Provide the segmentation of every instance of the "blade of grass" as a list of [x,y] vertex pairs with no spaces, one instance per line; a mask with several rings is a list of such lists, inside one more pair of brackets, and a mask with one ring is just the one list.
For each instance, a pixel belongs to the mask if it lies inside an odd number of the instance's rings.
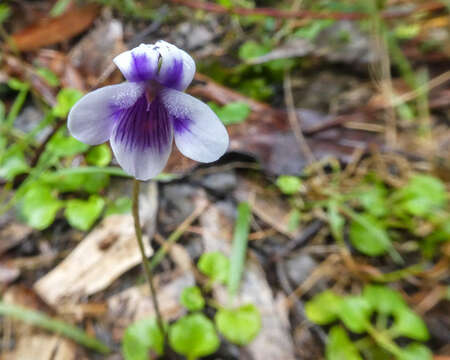
[[104,354],[110,353],[109,347],[95,338],[90,336],[77,327],[59,320],[54,319],[42,313],[15,305],[5,303],[0,301],[0,315],[7,316],[20,320],[27,323],[62,335],[75,341],[80,344],[97,352]]
[[234,232],[232,250],[230,262],[230,269],[228,281],[228,290],[230,301],[237,291],[239,287],[244,267],[247,247],[251,215],[251,210],[248,203],[239,203],[238,210],[237,219]]

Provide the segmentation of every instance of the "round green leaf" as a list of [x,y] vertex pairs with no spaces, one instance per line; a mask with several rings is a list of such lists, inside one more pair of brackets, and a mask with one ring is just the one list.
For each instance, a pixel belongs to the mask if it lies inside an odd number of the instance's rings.
[[155,355],[163,355],[163,349],[164,339],[155,318],[149,318],[140,320],[132,324],[126,329],[122,342],[122,352],[125,360],[149,360],[149,354],[153,352]]
[[429,348],[424,345],[417,343],[413,343],[408,345],[403,349],[402,350],[402,354],[399,360],[432,360],[432,353],[429,349]]
[[421,317],[416,314],[408,308],[404,308],[394,314],[394,322],[392,332],[397,335],[404,336],[408,337],[415,340],[425,341],[429,339],[429,334],[426,325]]
[[97,195],[91,195],[87,201],[83,200],[75,199],[67,201],[67,206],[65,212],[65,216],[71,226],[84,231],[88,230],[90,228],[100,215],[103,209],[105,203],[104,199]]
[[200,288],[196,286],[191,286],[193,287],[188,287],[184,288],[181,294],[180,299],[181,304],[186,308],[191,311],[193,311],[202,310],[205,305],[205,301],[201,293]]
[[46,186],[36,184],[36,185],[31,186],[24,196],[22,200],[21,213],[24,217],[26,222],[31,226],[39,230],[43,230],[52,224],[55,218],[57,211],[61,208],[62,204],[52,192],[50,188]]
[[370,316],[372,312],[372,308],[370,304],[366,299],[361,296],[349,296],[342,299],[339,310],[339,317],[346,327],[353,332],[358,333],[362,333],[365,331],[370,320]]
[[57,95],[57,103],[52,109],[55,116],[63,118],[66,117],[72,107],[83,95],[80,91],[75,89],[66,88],[59,91]]
[[276,183],[277,186],[283,194],[290,195],[297,194],[300,190],[302,183],[301,179],[295,176],[286,175],[282,175],[277,178]]
[[330,323],[336,320],[338,315],[342,298],[330,290],[327,290],[315,296],[309,301],[305,304],[305,312],[307,317],[313,322],[320,325],[325,325]]
[[16,175],[27,172],[29,170],[29,166],[26,160],[22,150],[17,146],[11,146],[7,151],[0,156],[0,178],[4,178],[9,181],[13,179]]
[[216,313],[215,322],[218,329],[228,341],[241,346],[249,343],[254,339],[261,329],[261,316],[258,309],[252,304],[248,304],[242,306],[237,309],[221,309]]
[[334,326],[329,333],[328,341],[326,347],[326,360],[362,360],[362,358],[358,351],[356,347],[351,341],[348,336],[346,332],[342,327],[338,326]]
[[129,197],[123,196],[125,197],[121,197],[114,199],[112,203],[108,204],[105,212],[105,216],[108,216],[114,214],[124,214],[131,213],[132,205],[132,201]]
[[443,206],[447,200],[447,195],[444,184],[439,179],[429,175],[416,175],[411,178],[406,186],[400,189],[393,195],[397,202],[397,206],[402,210],[416,216],[425,216],[436,208]]
[[204,274],[214,281],[220,282],[224,284],[226,283],[228,278],[229,272],[230,262],[228,258],[224,254],[220,252],[212,252],[208,253],[204,253],[200,258],[197,265],[199,270]]
[[237,124],[244,122],[250,113],[250,107],[247,103],[243,102],[231,102],[222,107],[216,107],[215,111],[217,115],[224,124],[224,125],[228,125]]
[[391,248],[391,242],[389,237],[381,222],[366,213],[358,217],[358,221],[354,220],[352,221],[349,234],[351,243],[356,249],[365,254],[371,256],[377,256],[383,254]]
[[108,145],[107,144],[103,144],[91,148],[87,153],[86,156],[86,160],[88,164],[96,166],[103,167],[107,166],[111,161],[112,157],[111,151]]
[[193,360],[203,356],[211,355],[218,349],[220,342],[213,324],[206,316],[200,313],[196,313],[183,317],[170,327],[169,334],[169,338],[170,346],[178,353],[185,356],[190,360]]
[[400,311],[408,307],[402,296],[398,292],[386,286],[378,285],[366,285],[363,291],[363,296],[370,304],[373,309],[382,314],[390,315]]

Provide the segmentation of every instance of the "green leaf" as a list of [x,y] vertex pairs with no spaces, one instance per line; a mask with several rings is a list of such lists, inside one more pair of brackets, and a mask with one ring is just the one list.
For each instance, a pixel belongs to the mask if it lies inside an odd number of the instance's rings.
[[18,175],[26,172],[29,170],[29,166],[26,160],[22,150],[16,145],[12,145],[6,152],[3,156],[0,156],[0,177],[5,179],[9,181],[13,179]]
[[301,212],[297,209],[292,209],[289,214],[288,225],[288,231],[293,232],[294,232],[299,228],[300,224],[301,216]]
[[54,87],[59,86],[60,83],[58,78],[56,74],[51,71],[50,69],[44,67],[40,67],[36,69],[36,73],[44,79],[49,85]]
[[81,329],[70,324],[50,317],[43,313],[35,311],[15,305],[5,303],[0,301],[0,315],[4,316],[8,316],[24,322],[64,336],[75,341],[80,344],[93,350],[105,354],[110,353],[110,349],[106,345],[95,338],[89,335]]
[[83,143],[70,136],[65,135],[66,130],[67,129],[63,128],[56,133],[51,139],[48,143],[45,152],[54,156],[58,158],[63,157],[73,156],[86,151],[89,147],[89,145]]
[[382,217],[388,213],[388,207],[386,201],[387,191],[385,187],[381,184],[377,184],[357,193],[358,199],[363,206],[367,213],[371,214],[375,217]]
[[340,326],[335,326],[330,329],[328,340],[326,347],[326,360],[363,360],[357,349],[348,336],[346,331]]
[[63,203],[54,195],[49,187],[37,184],[33,185],[25,193],[22,199],[21,213],[29,225],[39,230],[43,230],[52,224],[55,218],[57,211],[62,207]]
[[317,324],[321,325],[325,325],[335,321],[338,317],[338,313],[340,309],[342,298],[331,290],[327,290],[315,296],[305,304],[305,313],[309,320]]
[[61,192],[85,191],[92,194],[96,194],[103,189],[109,184],[109,175],[105,173],[79,173],[67,174],[63,172],[47,172],[42,174],[40,180],[46,184],[57,189]]
[[224,125],[228,125],[237,124],[244,122],[250,113],[251,111],[250,107],[247,103],[243,102],[231,102],[222,107],[214,106],[213,109]]
[[58,117],[65,118],[68,114],[70,110],[77,101],[80,100],[83,95],[80,91],[75,89],[66,88],[61,90],[57,95],[57,104],[53,107],[52,111],[54,115]]
[[66,209],[64,214],[70,225],[80,230],[86,231],[91,227],[98,218],[102,211],[105,204],[104,199],[97,195],[91,195],[88,200],[82,200],[76,199],[68,200],[67,203]]
[[186,308],[190,311],[196,311],[201,310],[203,309],[205,305],[205,301],[202,295],[200,288],[196,286],[190,286],[192,287],[188,287],[184,288],[181,294],[180,299],[180,303]]
[[72,0],[58,0],[51,9],[50,14],[52,17],[56,17],[61,15],[65,12],[71,1]]
[[8,5],[4,4],[0,4],[0,24],[1,24],[10,16],[11,12],[10,8]]
[[296,194],[300,191],[302,184],[302,183],[301,179],[295,176],[285,175],[281,175],[277,178],[276,183],[277,187],[279,188],[282,193],[288,195],[292,195]]
[[416,314],[408,308],[402,308],[394,314],[394,323],[391,329],[393,333],[399,336],[403,336],[408,337],[415,340],[425,341],[429,339],[429,334],[426,325],[419,315]]
[[131,213],[132,206],[132,202],[130,198],[125,196],[126,197],[120,197],[115,199],[112,203],[108,204],[106,209],[105,212],[105,216],[108,216],[114,214],[124,214]]
[[433,356],[432,357],[432,353],[429,349],[429,348],[422,344],[416,343],[412,343],[403,348],[402,351],[402,356],[397,360],[432,360]]
[[148,356],[152,352],[159,356],[163,354],[164,340],[163,334],[162,334],[155,318],[146,318],[138,321],[132,324],[126,329],[122,342],[122,352],[125,360],[147,360],[154,357]]
[[228,276],[228,291],[229,295],[234,296],[238,290],[245,265],[246,252],[247,248],[251,216],[251,210],[248,203],[243,202],[238,205],[237,212],[237,220],[235,226],[233,238],[232,251],[230,261],[230,268]]
[[242,346],[249,344],[257,335],[261,328],[261,316],[259,310],[252,304],[247,304],[235,309],[227,309],[223,308],[218,311],[215,316],[215,322],[218,330],[227,340],[235,344]]
[[370,304],[366,299],[361,296],[348,296],[343,298],[340,304],[338,315],[341,320],[345,325],[348,329],[355,333],[361,333],[365,332],[370,321],[370,317],[372,312],[372,308]]
[[230,263],[229,259],[223,254],[219,252],[211,252],[202,254],[198,262],[197,266],[200,271],[211,279],[211,280],[225,284],[227,282],[229,273]]
[[393,198],[400,210],[415,216],[424,216],[436,209],[445,205],[447,201],[447,195],[444,184],[437,178],[427,175],[416,175],[411,178],[406,186],[398,190],[393,196]]
[[363,291],[363,296],[370,304],[372,308],[381,314],[390,315],[400,311],[408,307],[402,296],[396,291],[386,286],[378,285],[366,285]]
[[383,225],[380,221],[368,214],[359,215],[351,222],[349,234],[350,240],[354,247],[361,252],[370,256],[377,256],[386,253],[392,246],[391,241]]
[[300,28],[296,31],[294,33],[295,36],[303,38],[310,40],[314,40],[319,34],[322,30],[334,24],[335,20],[331,19],[316,19],[312,21],[307,25]]
[[200,313],[196,313],[182,317],[174,324],[169,328],[169,342],[171,347],[178,353],[187,357],[188,360],[194,360],[200,357],[210,355],[214,353],[218,349],[220,342],[213,324],[206,316]]
[[270,47],[260,44],[254,41],[250,40],[251,41],[247,41],[242,45],[241,46],[239,50],[239,58],[242,60],[248,60],[259,57],[263,55],[264,55],[270,51]]
[[103,144],[91,148],[87,153],[86,156],[86,160],[89,165],[92,165],[100,167],[105,167],[111,162],[112,158],[111,150],[107,144]]
[[343,234],[345,222],[345,218],[339,213],[337,201],[330,201],[328,204],[328,220],[330,227],[331,232],[333,236],[336,241],[342,244],[344,243],[344,236]]

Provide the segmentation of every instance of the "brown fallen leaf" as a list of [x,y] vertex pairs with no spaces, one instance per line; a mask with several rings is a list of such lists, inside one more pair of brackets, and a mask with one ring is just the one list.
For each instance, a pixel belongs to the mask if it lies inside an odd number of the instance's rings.
[[14,43],[18,50],[25,51],[35,50],[45,46],[52,45],[69,39],[77,35],[88,28],[98,15],[100,8],[99,6],[92,4],[81,7],[77,7],[62,15],[54,18],[50,17],[42,19],[37,23],[26,28],[11,36]]

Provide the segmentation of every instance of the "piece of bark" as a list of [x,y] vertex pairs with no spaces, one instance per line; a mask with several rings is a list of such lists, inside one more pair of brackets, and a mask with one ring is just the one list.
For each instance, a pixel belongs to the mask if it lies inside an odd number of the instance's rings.
[[12,352],[6,354],[1,359],[8,360],[23,360],[27,359],[40,360],[73,360],[77,359],[76,349],[76,345],[72,342],[55,335],[32,334],[28,334],[20,337],[15,348]]
[[[274,297],[263,270],[255,260],[250,257],[247,260],[243,276],[238,293],[235,298],[233,305],[238,306],[251,303],[257,307],[261,315],[262,321],[261,331],[257,336],[246,348],[254,360],[278,359],[289,360],[295,360],[294,347],[289,328],[288,313],[284,305],[285,299],[283,294],[279,293]],[[203,228],[203,244],[206,252],[219,251],[229,254],[231,250],[231,244],[228,239],[232,238],[233,225],[230,217],[218,207],[211,205],[208,211],[202,214],[201,221]],[[219,304],[228,304],[228,293],[224,286],[216,286],[213,291],[215,297]]]
[[[108,217],[81,242],[64,261],[37,282],[34,287],[37,293],[50,305],[56,306],[66,303],[75,303],[82,298],[105,289],[116,279],[125,272],[140,263],[141,257],[135,236],[133,219],[131,215],[113,215]],[[148,242],[148,238],[144,236],[144,243],[147,244],[146,253],[149,257],[152,252]]]
[[[147,284],[139,286],[135,286],[121,292],[109,298],[107,302],[108,308],[108,316],[112,321],[115,329],[114,334],[120,337],[126,327],[135,321],[148,317],[155,316],[152,300],[148,288]],[[180,305],[179,300],[182,291],[186,287],[195,285],[194,275],[190,272],[183,272],[182,274],[166,284],[157,288],[157,297],[159,302],[161,314],[166,321],[173,320],[181,316],[185,312],[184,308]]]

